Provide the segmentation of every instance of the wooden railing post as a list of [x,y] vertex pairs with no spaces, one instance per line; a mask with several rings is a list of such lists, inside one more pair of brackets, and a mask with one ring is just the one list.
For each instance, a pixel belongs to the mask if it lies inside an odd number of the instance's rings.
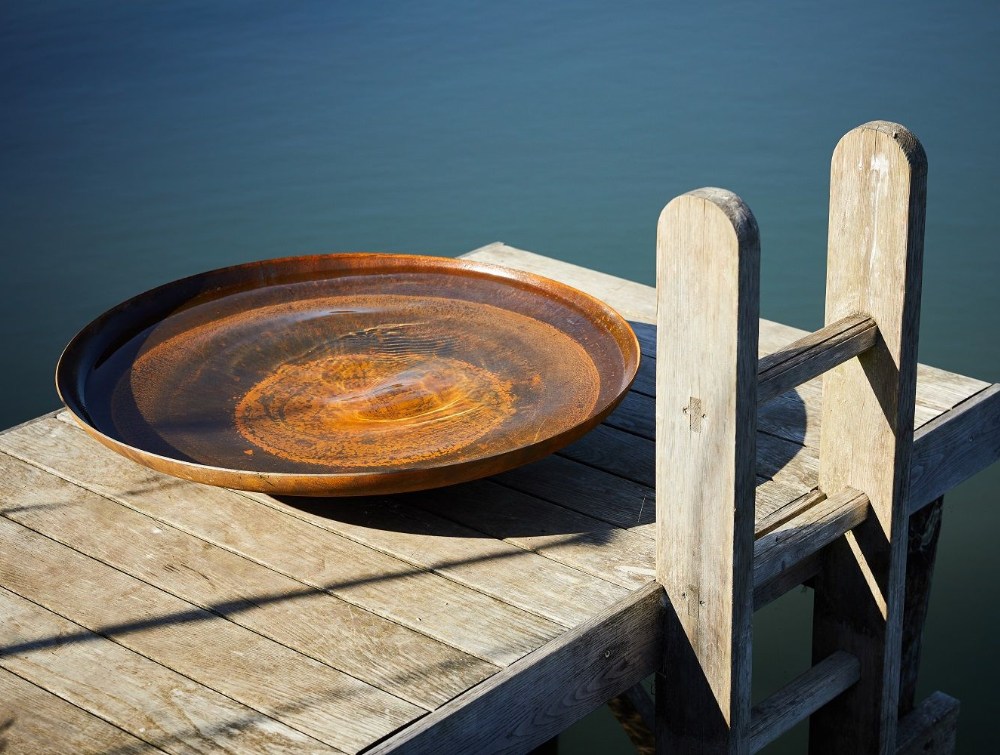
[[749,731],[754,520],[759,309],[759,242],[757,224],[751,212],[735,194],[719,189],[701,189],[673,199],[660,214],[657,237],[656,513],[656,574],[668,597],[663,630],[663,665],[656,682],[656,746],[660,753],[747,753]]
[[810,753],[890,753],[895,751],[907,540],[907,491],[913,431],[917,344],[926,187],[926,157],[918,140],[901,125],[875,121],[852,130],[839,142],[832,159],[826,312],[826,323],[862,313],[875,319],[879,334],[873,349],[825,374],[819,481],[821,489],[831,495],[849,486],[868,495],[874,515],[827,550],[824,567],[815,582],[813,662],[841,649],[857,657],[861,664],[860,682],[811,717]]

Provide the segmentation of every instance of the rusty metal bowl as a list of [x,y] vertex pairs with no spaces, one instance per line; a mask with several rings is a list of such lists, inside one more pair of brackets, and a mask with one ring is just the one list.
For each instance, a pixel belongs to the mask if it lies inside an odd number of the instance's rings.
[[165,284],[116,306],[83,329],[67,346],[55,371],[58,395],[86,431],[113,450],[148,467],[194,481],[240,489],[295,495],[362,495],[432,488],[494,474],[545,456],[588,432],[613,409],[630,386],[639,364],[638,342],[626,321],[605,304],[571,287],[530,274],[467,260],[390,254],[332,254],[268,260],[220,269]]

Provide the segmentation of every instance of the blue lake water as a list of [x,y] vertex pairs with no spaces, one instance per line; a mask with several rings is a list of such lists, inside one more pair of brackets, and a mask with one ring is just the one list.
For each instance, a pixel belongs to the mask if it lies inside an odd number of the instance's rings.
[[[140,3],[93,1],[0,4],[0,342],[3,364],[0,428],[56,408],[51,376],[60,349],[78,328],[116,302],[172,278],[239,261],[322,251],[377,250],[455,255],[496,240],[651,284],[655,221],[667,200],[697,186],[718,185],[737,191],[755,212],[762,230],[762,314],[793,325],[815,329],[822,321],[829,156],[840,135],[861,122],[881,117],[905,124],[923,140],[930,166],[920,361],[987,380],[1000,381],[996,183],[1000,168],[996,131],[1000,118],[1000,4],[984,2],[723,2],[702,4],[578,2],[208,2]],[[1000,468],[966,482],[948,497],[920,691],[944,690],[962,700],[958,749],[972,753],[993,749],[997,705],[997,596]],[[808,658],[809,595],[794,593],[756,617],[755,683],[761,695],[806,666]],[[597,713],[561,738],[562,753],[630,751],[607,713]],[[801,751],[802,731],[769,751]]]

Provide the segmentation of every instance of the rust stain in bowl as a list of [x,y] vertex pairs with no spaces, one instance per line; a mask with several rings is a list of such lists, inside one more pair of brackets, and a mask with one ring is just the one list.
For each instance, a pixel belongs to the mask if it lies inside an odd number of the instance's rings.
[[427,488],[491,474],[543,456],[586,432],[613,408],[630,384],[638,364],[638,348],[628,324],[603,304],[562,284],[488,265],[452,259],[366,254],[290,258],[227,268],[169,284],[120,305],[89,326],[67,347],[56,375],[60,394],[85,428],[108,446],[144,464],[189,479],[235,487],[293,494],[365,494]]

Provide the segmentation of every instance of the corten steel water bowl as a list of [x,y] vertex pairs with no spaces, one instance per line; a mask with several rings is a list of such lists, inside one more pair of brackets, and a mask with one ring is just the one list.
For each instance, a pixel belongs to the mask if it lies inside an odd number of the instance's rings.
[[530,274],[472,261],[391,254],[335,254],[279,259],[224,268],[169,283],[116,306],[83,329],[68,345],[57,366],[56,383],[61,399],[88,432],[110,448],[142,464],[182,478],[226,487],[294,495],[356,495],[416,490],[460,482],[506,470],[549,454],[592,429],[615,407],[634,379],[640,355],[634,332],[617,313],[599,301],[568,286]]

